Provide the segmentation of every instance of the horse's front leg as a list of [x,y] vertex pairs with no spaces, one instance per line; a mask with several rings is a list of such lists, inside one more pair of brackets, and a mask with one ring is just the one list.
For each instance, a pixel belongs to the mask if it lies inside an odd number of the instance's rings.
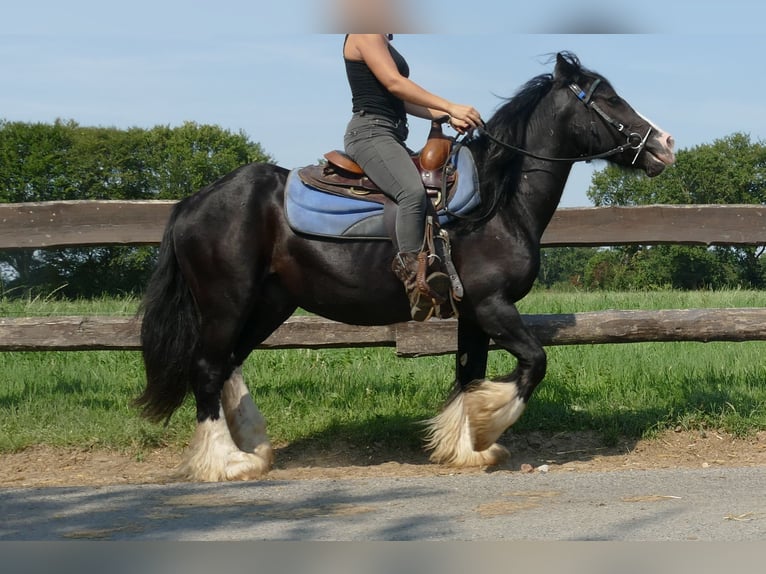
[[458,323],[456,365],[456,390],[461,389],[476,379],[483,379],[486,374],[490,338],[475,321],[461,318]]
[[[459,328],[457,378],[455,387],[442,412],[429,422],[428,448],[432,449],[431,461],[460,467],[497,465],[505,461],[509,455],[507,449],[495,442],[505,430],[518,420],[534,390],[544,377],[546,366],[545,350],[524,324],[514,305],[486,306],[477,315],[477,321]],[[485,379],[486,355],[490,338],[517,358],[517,367],[511,374],[494,380]]]

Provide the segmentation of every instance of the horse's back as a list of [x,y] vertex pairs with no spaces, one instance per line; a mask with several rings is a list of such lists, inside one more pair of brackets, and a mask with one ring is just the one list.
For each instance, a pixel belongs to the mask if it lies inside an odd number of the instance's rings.
[[211,200],[218,201],[231,197],[241,198],[246,195],[257,193],[261,199],[266,199],[275,192],[282,192],[289,170],[271,163],[254,162],[239,167],[204,187],[184,200],[189,203],[199,203]]
[[258,213],[262,213],[270,208],[281,208],[284,187],[289,171],[275,164],[255,162],[239,167],[180,201],[175,207],[173,217],[177,229],[188,226],[200,230],[211,224],[214,228],[223,221],[234,225],[239,218]]

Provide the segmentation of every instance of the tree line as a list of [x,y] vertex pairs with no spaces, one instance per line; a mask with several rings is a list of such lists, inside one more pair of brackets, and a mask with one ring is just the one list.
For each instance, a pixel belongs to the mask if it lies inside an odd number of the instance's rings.
[[[26,202],[109,199],[116,200],[179,199],[189,195],[243,164],[271,160],[258,143],[252,142],[244,132],[235,133],[215,126],[189,122],[177,127],[157,126],[149,129],[139,128],[83,127],[72,121],[57,121],[53,124],[0,121],[0,202]],[[0,251],[0,296],[24,296],[53,293],[74,298],[142,292],[155,262],[157,249],[152,247],[109,246],[105,247],[47,249],[17,249]]]
[[[0,121],[0,202],[100,199],[182,199],[245,163],[273,161],[259,143],[252,142],[245,133],[189,122],[177,127],[130,128],[84,127],[73,121],[57,121],[52,124]],[[568,285],[583,289],[618,290],[660,288],[692,289],[733,287],[760,288],[766,287],[766,260],[763,247],[736,248],[662,245],[601,248],[544,248],[538,282],[543,287]],[[736,133],[713,142],[677,152],[677,163],[654,179],[610,165],[595,173],[587,194],[595,206],[665,204],[766,204],[766,144],[752,141],[748,134]],[[102,247],[47,249],[19,249],[0,251],[0,296],[25,296],[55,293],[70,298],[142,293],[156,259],[156,247]]]
[[[546,287],[564,284],[586,289],[618,290],[663,288],[690,289],[708,288],[715,289],[736,287],[762,289],[766,286],[766,260],[763,247],[715,247],[672,245],[622,246],[605,249],[587,248],[560,248],[543,250],[539,282]],[[655,179],[611,165],[595,173],[588,191],[588,196],[595,206],[632,206],[656,204],[766,204],[766,145],[762,142],[753,142],[748,134],[736,133],[710,143],[678,151],[676,163]]]

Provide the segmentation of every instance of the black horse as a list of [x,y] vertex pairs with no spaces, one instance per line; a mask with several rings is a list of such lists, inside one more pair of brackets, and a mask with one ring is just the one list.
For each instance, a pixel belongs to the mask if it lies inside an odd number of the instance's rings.
[[[240,366],[253,349],[282,324],[299,307],[337,321],[360,325],[384,325],[411,319],[406,293],[389,267],[395,250],[391,242],[325,239],[295,234],[284,217],[283,198],[288,170],[269,164],[245,165],[175,205],[166,229],[157,264],[143,303],[142,347],[148,383],[138,403],[152,420],[168,419],[191,391],[196,400],[198,426],[181,469],[189,479],[208,481],[257,478],[270,470],[272,454],[264,420],[243,382]],[[449,225],[453,259],[465,288],[459,308],[455,387],[442,412],[429,422],[428,446],[433,462],[458,466],[496,465],[509,453],[494,441],[519,417],[547,369],[544,349],[524,324],[514,304],[528,293],[539,270],[541,237],[558,204],[573,163],[591,157],[606,157],[615,164],[639,169],[654,177],[674,161],[673,139],[634,110],[603,77],[582,67],[574,54],[559,53],[552,73],[534,78],[500,108],[479,134],[465,142],[475,157],[479,172],[481,204],[471,220]],[[485,378],[490,339],[518,359],[514,372],[493,382]]]

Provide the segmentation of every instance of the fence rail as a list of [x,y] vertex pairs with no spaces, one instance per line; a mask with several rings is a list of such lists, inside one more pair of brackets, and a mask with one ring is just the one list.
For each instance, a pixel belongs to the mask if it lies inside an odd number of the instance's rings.
[[[542,238],[543,246],[593,246],[672,243],[692,245],[766,245],[766,205],[690,205],[559,209]],[[71,201],[0,205],[0,249],[116,245],[158,245],[174,201]],[[640,311],[607,311],[551,315],[525,315],[525,321],[545,346],[557,345],[685,341],[743,341],[766,340],[766,308]],[[260,348],[325,348],[382,346],[395,347],[399,355],[409,357],[450,353],[456,351],[456,320],[379,326],[351,326],[315,317],[293,317],[280,327]],[[135,350],[139,348],[140,318],[94,316],[88,317],[52,317],[0,318],[0,351],[85,350]]]
[[[550,315],[542,314],[524,316],[525,321],[544,346],[651,342],[690,341],[706,342],[766,340],[766,308],[740,308],[643,311],[605,311]],[[398,355],[405,357],[447,354],[457,351],[457,320],[434,320],[423,323],[402,323],[385,326],[358,326],[339,323],[313,316],[299,316],[291,318],[258,347],[262,349],[381,347],[395,347]],[[24,351],[139,350],[140,318],[129,317],[91,316],[74,317],[0,318],[0,351]]]
[[[766,205],[654,205],[635,207],[566,208],[557,210],[542,239],[543,246],[594,246],[673,243],[682,244],[743,246],[748,245],[766,245]],[[17,248],[44,248],[98,245],[150,245],[159,243],[174,201],[65,201],[15,204],[0,204],[0,249]]]

